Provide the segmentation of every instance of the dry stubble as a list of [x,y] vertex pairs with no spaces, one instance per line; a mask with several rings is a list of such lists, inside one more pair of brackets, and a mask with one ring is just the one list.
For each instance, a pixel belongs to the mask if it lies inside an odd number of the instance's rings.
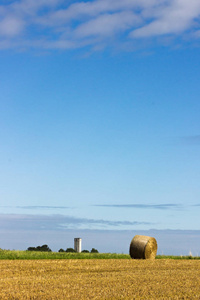
[[164,299],[200,299],[200,261],[196,260],[165,260],[161,259],[152,261],[148,260],[126,260],[115,259],[111,260],[12,260],[4,260],[0,261],[0,299],[80,299]]

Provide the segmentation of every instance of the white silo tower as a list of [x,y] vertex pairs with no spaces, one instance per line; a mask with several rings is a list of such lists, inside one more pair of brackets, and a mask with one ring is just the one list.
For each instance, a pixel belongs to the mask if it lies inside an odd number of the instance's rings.
[[82,239],[80,238],[74,238],[74,250],[78,253],[82,252],[81,251],[82,243]]

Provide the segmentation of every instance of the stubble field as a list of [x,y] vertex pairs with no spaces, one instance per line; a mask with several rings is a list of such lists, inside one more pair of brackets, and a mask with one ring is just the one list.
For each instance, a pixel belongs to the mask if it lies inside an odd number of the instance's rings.
[[181,260],[161,259],[152,261],[148,260],[104,259],[78,259],[61,260],[0,260],[0,299],[85,299],[196,299],[200,299],[200,260]]

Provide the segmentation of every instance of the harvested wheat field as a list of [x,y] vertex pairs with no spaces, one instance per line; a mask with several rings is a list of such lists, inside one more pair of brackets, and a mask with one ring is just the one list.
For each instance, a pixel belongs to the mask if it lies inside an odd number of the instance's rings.
[[196,299],[200,299],[200,260],[172,260],[168,259],[150,260],[126,260],[122,259],[100,260],[71,260],[0,260],[0,299],[101,299]]

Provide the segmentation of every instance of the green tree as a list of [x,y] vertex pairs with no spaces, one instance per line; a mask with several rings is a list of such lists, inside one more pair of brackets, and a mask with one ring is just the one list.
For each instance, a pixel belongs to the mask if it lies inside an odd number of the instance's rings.
[[64,249],[61,248],[61,250],[60,248],[58,252],[65,252]]
[[67,247],[66,252],[71,252],[72,253],[77,252],[72,248],[68,248]]
[[93,253],[99,253],[97,249],[93,248],[92,248],[90,252]]
[[26,250],[31,251],[36,251],[47,252],[51,252],[52,251],[49,247],[48,245],[44,244],[45,245],[34,247],[30,247]]
[[27,251],[37,251],[36,248],[37,247],[29,247],[28,246]]

